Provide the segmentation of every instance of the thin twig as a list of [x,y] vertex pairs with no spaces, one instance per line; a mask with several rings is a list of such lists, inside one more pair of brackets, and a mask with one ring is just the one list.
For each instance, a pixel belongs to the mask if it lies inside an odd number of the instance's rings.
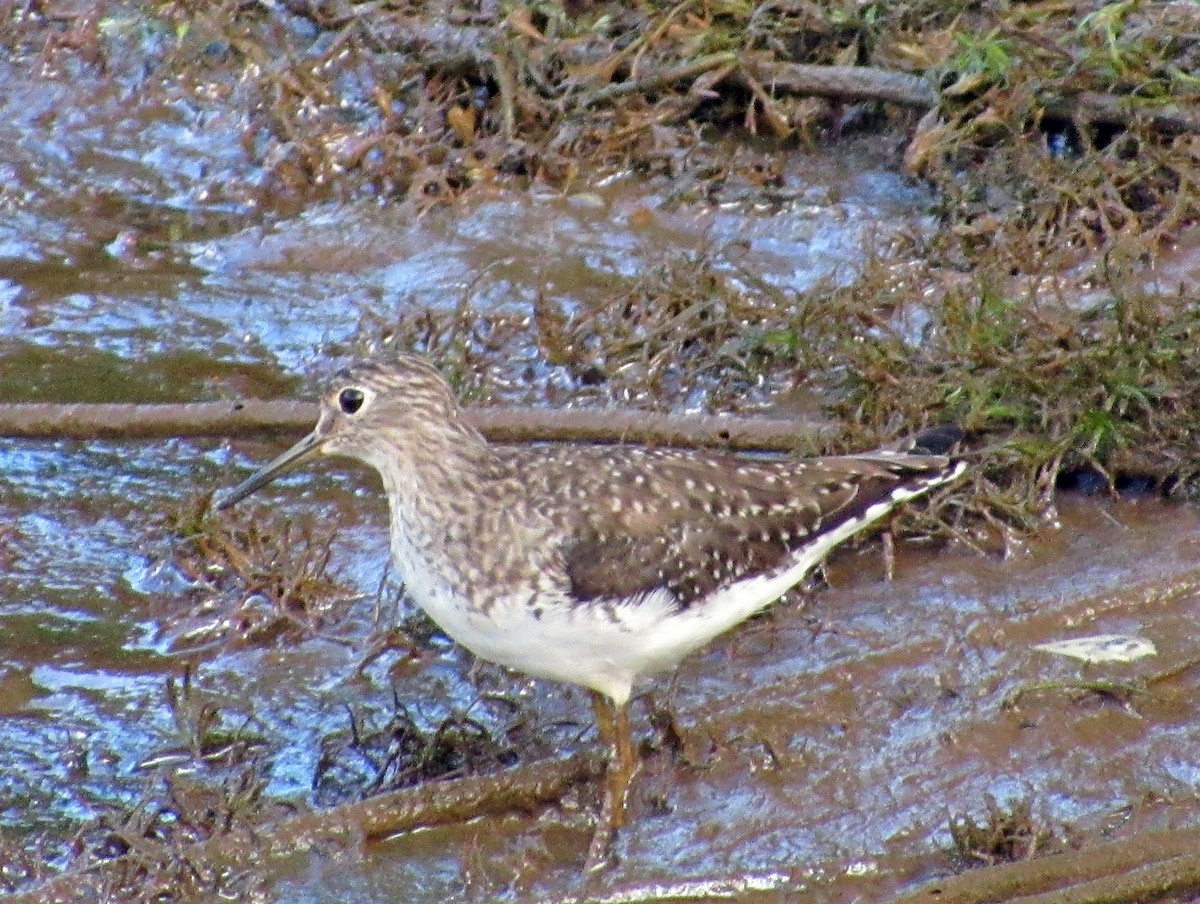
[[608,85],[599,90],[581,95],[576,103],[581,107],[609,101],[632,94],[643,93],[651,93],[673,85],[678,82],[693,80],[704,73],[734,64],[737,60],[737,54],[731,51],[725,51],[696,58],[676,66],[667,67],[638,78]]
[[500,97],[501,115],[501,132],[505,140],[512,141],[516,138],[516,100],[517,88],[513,62],[509,55],[498,48],[492,55],[491,66]]

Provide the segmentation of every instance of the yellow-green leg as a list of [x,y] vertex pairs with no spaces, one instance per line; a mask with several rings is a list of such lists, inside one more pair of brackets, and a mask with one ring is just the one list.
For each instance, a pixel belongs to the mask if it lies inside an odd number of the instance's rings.
[[606,780],[606,789],[600,817],[590,846],[585,871],[597,871],[607,865],[612,844],[618,831],[626,822],[626,799],[629,786],[637,765],[634,756],[627,704],[617,704],[602,694],[591,691],[600,737],[610,751]]

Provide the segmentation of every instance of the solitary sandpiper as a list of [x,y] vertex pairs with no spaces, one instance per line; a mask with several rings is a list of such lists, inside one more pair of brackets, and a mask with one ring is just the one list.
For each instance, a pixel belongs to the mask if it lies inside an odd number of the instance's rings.
[[638,678],[675,666],[684,656],[780,597],[839,544],[914,497],[958,477],[964,465],[941,456],[882,451],[824,458],[750,459],[715,452],[592,446],[491,446],[464,418],[452,390],[436,370],[420,357],[401,355],[361,364],[339,372],[324,400],[313,432],[218,500],[221,509],[232,505],[302,460],[319,453],[357,458],[379,471],[389,501],[391,553],[409,594],[449,636],[483,659],[539,677],[582,685],[592,693],[600,733],[612,752],[603,808],[588,854],[588,869],[606,864],[616,830],[624,823],[626,792],[636,766],[627,714],[631,690]]

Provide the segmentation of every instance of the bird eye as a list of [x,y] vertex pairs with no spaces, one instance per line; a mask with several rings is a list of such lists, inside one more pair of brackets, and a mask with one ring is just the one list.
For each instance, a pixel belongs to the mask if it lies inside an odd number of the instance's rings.
[[355,388],[346,388],[341,391],[338,396],[338,401],[340,409],[348,415],[352,415],[358,412],[361,408],[365,401],[365,395],[362,390]]

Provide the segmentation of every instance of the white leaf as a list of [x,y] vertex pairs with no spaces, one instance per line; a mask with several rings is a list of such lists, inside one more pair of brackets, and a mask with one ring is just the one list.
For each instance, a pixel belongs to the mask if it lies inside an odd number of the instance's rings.
[[1157,655],[1157,650],[1151,641],[1137,636],[1109,634],[1087,637],[1035,645],[1033,649],[1057,655],[1065,656],[1090,663],[1111,662],[1131,662],[1149,656]]

